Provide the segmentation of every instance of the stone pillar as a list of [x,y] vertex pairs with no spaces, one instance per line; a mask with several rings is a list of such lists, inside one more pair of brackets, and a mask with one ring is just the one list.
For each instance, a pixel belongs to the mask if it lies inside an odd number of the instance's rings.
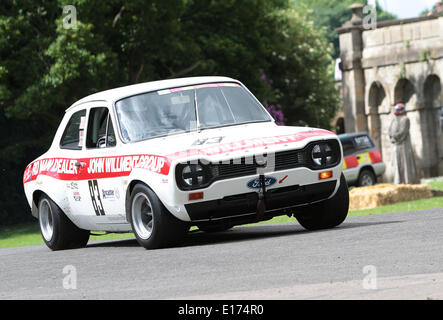
[[340,56],[342,61],[343,71],[342,85],[343,87],[343,108],[345,116],[345,124],[346,132],[353,132],[368,131],[367,118],[365,114],[365,80],[361,62],[362,58],[363,44],[362,36],[363,30],[363,17],[362,10],[364,6],[361,4],[355,4],[350,7],[352,11],[352,18],[344,24],[341,28],[337,29],[340,40]]

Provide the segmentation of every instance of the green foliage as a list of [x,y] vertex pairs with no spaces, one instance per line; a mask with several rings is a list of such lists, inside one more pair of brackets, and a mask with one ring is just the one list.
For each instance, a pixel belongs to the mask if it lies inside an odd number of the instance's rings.
[[[104,0],[2,0],[0,4],[0,162],[0,224],[21,221],[30,216],[21,185],[23,170],[28,163],[47,149],[66,108],[80,98],[95,92],[128,84],[168,78],[201,75],[225,75],[240,79],[262,100],[282,105],[286,116],[286,124],[305,124],[328,128],[330,119],[337,108],[338,98],[332,78],[330,59],[331,50],[325,38],[327,34],[309,19],[315,15],[311,11],[309,17],[293,9],[289,0],[230,0],[218,1],[196,0]],[[62,10],[65,5],[74,5],[77,12],[77,29],[63,29],[62,24],[64,17]],[[273,80],[272,92],[260,78],[261,70]]]
[[397,19],[399,18],[396,15],[389,12],[383,10],[383,9],[380,5],[378,0],[376,2],[377,21],[381,21]]
[[[291,0],[294,2],[298,9],[303,11],[306,6],[312,10],[308,15],[315,21],[316,25],[326,28],[326,35],[329,42],[333,43],[334,49],[332,54],[333,58],[338,58],[339,54],[339,38],[336,29],[342,26],[346,22],[350,20],[352,15],[350,8],[349,8],[352,4],[357,3],[366,4],[366,0]],[[377,21],[381,21],[395,19],[396,16],[388,12],[384,11],[377,1],[376,5]]]
[[333,43],[334,49],[333,55],[336,59],[339,55],[339,45],[338,34],[335,30],[340,27],[351,18],[351,12],[349,8],[350,5],[357,2],[364,3],[366,2],[363,0],[294,0],[298,8],[303,11],[307,7],[312,10],[308,14],[315,22],[317,26],[325,27],[326,31],[326,35],[328,42]]
[[424,50],[420,53],[420,62],[425,62],[429,60],[431,56],[431,52],[429,48],[428,48]]
[[275,98],[283,107],[286,123],[298,125],[311,125],[319,127],[329,128],[329,122],[336,112],[339,105],[338,91],[335,86],[331,61],[332,46],[328,43],[325,37],[325,30],[316,28],[313,22],[308,17],[312,10],[301,11],[291,8],[276,12],[276,16],[282,26],[278,35],[279,39],[270,58],[270,75],[274,82],[274,87],[280,89]]
[[429,185],[432,190],[436,190],[443,191],[443,179],[439,178],[441,179],[434,179],[433,181],[429,182]]

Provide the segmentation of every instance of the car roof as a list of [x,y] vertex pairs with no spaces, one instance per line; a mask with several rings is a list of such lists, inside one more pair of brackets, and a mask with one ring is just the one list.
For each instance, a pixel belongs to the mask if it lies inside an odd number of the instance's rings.
[[235,82],[240,83],[239,81],[228,77],[214,76],[204,76],[202,77],[194,77],[171,79],[148,82],[126,86],[94,93],[79,100],[69,107],[66,112],[79,105],[89,102],[100,101],[113,102],[123,98],[147,92],[160,90],[177,87],[193,85],[203,83],[226,82]]

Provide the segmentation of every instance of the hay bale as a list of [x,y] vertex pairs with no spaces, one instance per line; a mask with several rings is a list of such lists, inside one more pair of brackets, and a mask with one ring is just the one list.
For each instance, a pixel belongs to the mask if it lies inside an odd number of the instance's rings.
[[417,200],[425,198],[429,198],[433,196],[431,191],[428,185],[417,185],[403,184],[399,185],[383,184],[373,186],[353,188],[350,192],[350,210],[368,209],[401,202]]

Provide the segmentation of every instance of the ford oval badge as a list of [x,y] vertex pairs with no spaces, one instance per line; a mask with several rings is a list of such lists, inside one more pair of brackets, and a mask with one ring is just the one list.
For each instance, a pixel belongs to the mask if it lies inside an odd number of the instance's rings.
[[[247,187],[251,189],[259,189],[261,186],[260,180],[259,178],[255,178],[247,183]],[[273,177],[267,176],[265,178],[265,186],[267,187],[271,186],[276,183],[277,179]]]

